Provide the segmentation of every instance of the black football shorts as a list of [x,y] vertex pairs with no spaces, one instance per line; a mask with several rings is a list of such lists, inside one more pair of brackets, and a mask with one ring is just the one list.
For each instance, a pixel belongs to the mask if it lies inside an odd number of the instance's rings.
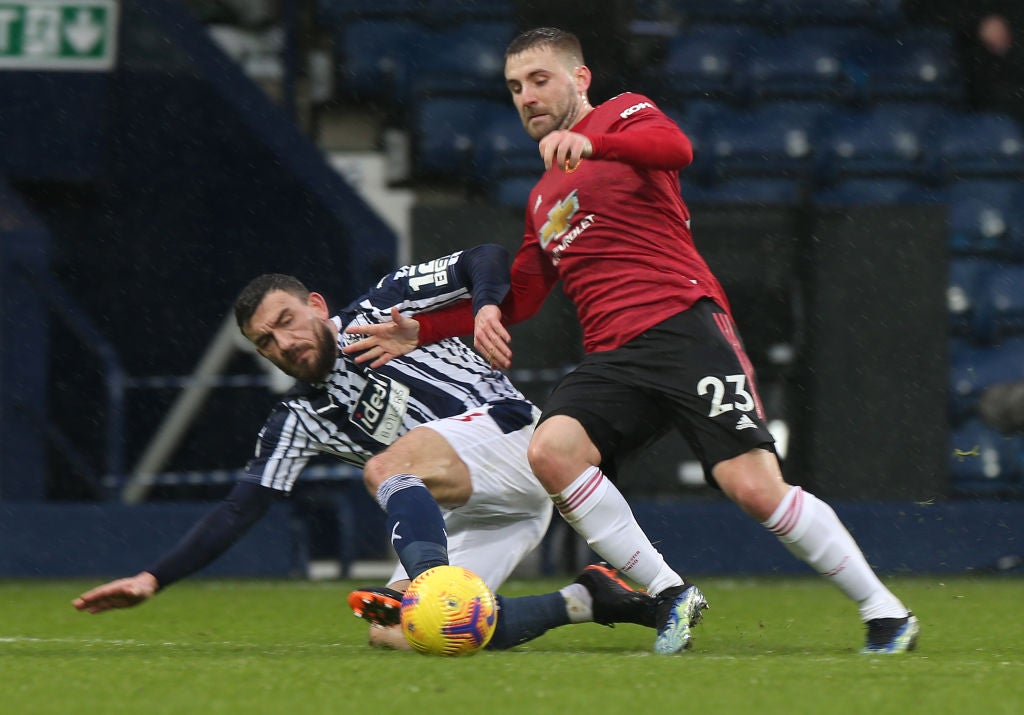
[[630,453],[649,444],[673,428],[679,430],[703,466],[706,477],[712,485],[711,469],[714,465],[758,447],[774,451],[774,439],[767,428],[753,370],[732,319],[712,300],[703,299],[687,310],[661,322],[615,350],[587,354],[578,366],[564,377],[545,401],[541,421],[555,415],[566,415],[578,419],[602,455],[602,469],[613,477],[617,464]]

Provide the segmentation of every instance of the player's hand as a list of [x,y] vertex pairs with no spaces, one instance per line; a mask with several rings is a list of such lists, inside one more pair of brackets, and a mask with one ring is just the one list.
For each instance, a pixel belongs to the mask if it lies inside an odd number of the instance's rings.
[[97,587],[80,595],[72,601],[72,605],[78,610],[95,614],[117,608],[128,608],[144,602],[154,595],[159,585],[155,576],[148,572],[142,572],[132,577],[119,579]]
[[370,367],[377,368],[396,358],[406,354],[418,347],[419,330],[420,326],[419,322],[413,318],[401,315],[396,307],[391,308],[391,322],[375,324],[349,326],[345,330],[346,334],[366,335],[366,337],[342,348],[345,354],[358,354],[354,359],[356,363],[364,363],[372,360]]
[[558,130],[550,133],[539,142],[539,151],[544,161],[545,169],[549,169],[552,165],[560,167],[565,171],[574,171],[583,159],[592,156],[593,150],[591,141],[582,134],[565,130]]
[[475,316],[474,345],[479,353],[486,359],[493,368],[507,369],[511,366],[512,354],[510,347],[511,338],[501,321],[501,312],[497,305],[488,305],[481,308]]

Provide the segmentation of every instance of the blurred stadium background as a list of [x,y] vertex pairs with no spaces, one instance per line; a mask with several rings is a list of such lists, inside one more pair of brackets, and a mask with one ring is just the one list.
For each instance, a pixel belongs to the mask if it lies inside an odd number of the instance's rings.
[[[237,336],[228,312],[237,290],[257,272],[296,273],[339,306],[393,266],[486,241],[518,246],[524,200],[539,170],[535,146],[521,129],[501,80],[504,46],[523,27],[551,23],[579,33],[595,76],[594,103],[627,88],[651,96],[691,136],[697,160],[681,177],[698,245],[725,284],[761,380],[790,478],[831,500],[880,571],[917,572],[1017,569],[1024,546],[1024,441],[981,420],[977,401],[991,385],[1024,378],[1024,133],[1019,116],[978,101],[962,31],[939,11],[894,0],[620,0],[546,3],[494,0],[1,0],[0,5],[0,561],[0,577],[130,574],[176,540],[228,488],[250,453],[263,416],[287,382],[267,371]],[[378,507],[364,493],[356,470],[325,463],[311,466],[297,491],[208,573],[239,575],[349,575],[389,557]],[[680,568],[707,573],[800,571],[781,547],[706,486],[684,443],[668,437],[628,467],[620,482],[643,524]],[[572,307],[555,295],[537,319],[515,329],[516,383],[537,403],[581,354]],[[571,570],[587,556],[558,519],[533,567],[544,574]]]

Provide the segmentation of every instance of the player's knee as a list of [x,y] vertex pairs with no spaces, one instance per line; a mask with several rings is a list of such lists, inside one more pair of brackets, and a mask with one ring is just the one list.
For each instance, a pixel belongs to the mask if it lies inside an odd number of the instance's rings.
[[578,450],[576,445],[572,444],[570,440],[560,438],[557,432],[549,431],[537,431],[530,443],[527,454],[528,461],[535,476],[546,486],[550,486],[565,480],[567,474],[571,473],[574,478],[583,467],[585,461],[577,454]]
[[552,447],[547,441],[534,439],[529,445],[527,455],[529,464],[535,476],[545,485],[553,479],[555,475],[561,471],[560,467],[564,464],[565,460]]
[[363,477],[364,485],[370,495],[375,497],[380,486],[393,472],[387,464],[387,461],[383,454],[379,454],[368,460],[363,469]]
[[716,480],[726,495],[748,514],[761,522],[767,520],[790,488],[782,479],[781,474],[774,470],[765,469],[756,464],[731,464],[724,462],[716,466],[714,472]]

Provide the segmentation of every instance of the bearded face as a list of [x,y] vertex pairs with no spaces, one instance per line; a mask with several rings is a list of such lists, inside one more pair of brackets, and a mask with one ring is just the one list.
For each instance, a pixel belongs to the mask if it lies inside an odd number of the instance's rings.
[[326,316],[326,306],[318,294],[311,294],[307,302],[290,293],[279,290],[268,293],[245,326],[244,334],[257,348],[258,352],[287,374],[303,382],[321,382],[327,377],[334,365],[338,353],[334,334],[330,329]]

